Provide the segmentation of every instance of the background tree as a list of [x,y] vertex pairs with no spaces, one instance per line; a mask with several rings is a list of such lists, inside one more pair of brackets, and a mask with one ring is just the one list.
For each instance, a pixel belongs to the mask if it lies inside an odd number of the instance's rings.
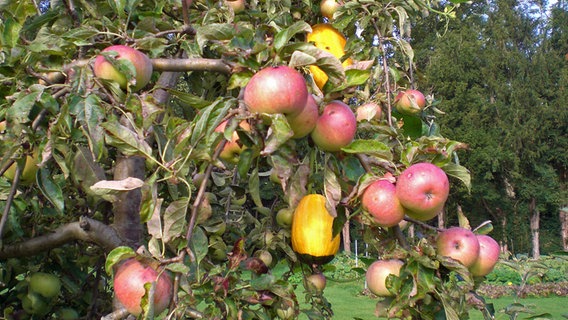
[[[419,66],[424,72],[423,85],[429,87],[440,101],[439,108],[447,113],[439,118],[442,132],[467,142],[471,151],[459,159],[471,170],[474,181],[471,195],[464,193],[453,199],[472,213],[470,219],[490,219],[496,222],[503,248],[522,253],[531,252],[536,258],[539,254],[538,232],[543,229],[545,251],[551,252],[560,248],[560,243],[554,240],[558,233],[556,213],[565,197],[565,175],[566,163],[556,151],[565,148],[565,139],[555,139],[565,131],[566,110],[555,106],[565,100],[559,94],[564,86],[560,74],[567,68],[561,54],[550,50],[550,41],[559,36],[547,18],[544,7],[539,7],[539,3],[525,3],[497,1],[459,8],[457,15],[463,17],[447,28],[434,17],[426,21],[428,28],[417,28],[415,47]],[[564,11],[556,6],[554,16]],[[439,42],[436,35],[443,34]]]

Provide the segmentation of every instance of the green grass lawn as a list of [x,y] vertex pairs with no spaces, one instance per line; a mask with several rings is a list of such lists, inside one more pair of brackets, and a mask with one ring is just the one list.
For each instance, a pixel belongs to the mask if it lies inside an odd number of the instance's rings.
[[[376,300],[360,294],[364,285],[363,280],[350,282],[343,282],[341,283],[328,280],[328,284],[325,290],[325,295],[332,305],[335,316],[334,319],[377,319],[374,315]],[[520,300],[519,303],[534,305],[535,314],[550,313],[554,319],[564,319],[561,314],[568,314],[568,297],[551,297],[547,298],[529,298]],[[487,301],[493,303],[496,311],[496,319],[506,320],[509,316],[499,311],[514,301],[512,297],[504,297],[497,299]],[[470,319],[479,320],[484,320],[480,311],[472,311],[470,314]],[[299,302],[304,302],[303,286],[299,285],[297,291]],[[529,314],[522,314],[516,319],[524,319],[530,316]],[[299,319],[308,319],[304,316]]]

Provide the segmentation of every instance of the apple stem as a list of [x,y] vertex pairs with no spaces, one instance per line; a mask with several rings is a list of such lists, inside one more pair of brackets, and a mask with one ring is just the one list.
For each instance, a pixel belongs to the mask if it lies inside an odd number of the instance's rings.
[[434,230],[438,232],[444,231],[446,229],[433,226],[430,225],[421,221],[417,220],[405,215],[404,220],[411,222],[420,226],[426,229]]

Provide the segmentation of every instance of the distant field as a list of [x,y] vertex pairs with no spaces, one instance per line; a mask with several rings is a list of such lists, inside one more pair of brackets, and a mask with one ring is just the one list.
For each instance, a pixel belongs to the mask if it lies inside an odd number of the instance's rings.
[[[373,316],[376,301],[360,294],[363,287],[363,280],[351,282],[343,283],[328,281],[328,285],[325,290],[325,296],[331,302],[335,314],[334,319],[346,320],[351,319],[361,319],[366,320],[379,319]],[[548,298],[533,298],[521,299],[521,303],[534,305],[535,315],[545,313],[550,313],[554,319],[564,319],[561,314],[568,314],[568,297],[550,297]],[[498,311],[513,302],[513,297],[505,297],[497,299],[490,300],[494,305],[497,312],[496,319],[504,320],[509,319],[507,315]],[[483,320],[482,314],[476,310],[470,313],[470,319],[479,320]],[[304,301],[303,287],[299,284],[297,293],[300,303]],[[531,315],[526,314],[522,314],[516,319],[525,319]],[[305,316],[299,319],[308,319]]]

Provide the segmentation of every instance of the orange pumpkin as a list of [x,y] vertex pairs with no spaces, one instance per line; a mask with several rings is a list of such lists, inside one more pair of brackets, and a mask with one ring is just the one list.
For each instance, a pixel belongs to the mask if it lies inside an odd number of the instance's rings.
[[340,242],[340,238],[339,234],[333,236],[333,224],[334,218],[327,210],[325,204],[326,200],[324,196],[317,194],[310,194],[303,197],[295,210],[292,223],[291,235],[292,247],[302,261],[313,264],[324,264],[332,260],[339,248]]

